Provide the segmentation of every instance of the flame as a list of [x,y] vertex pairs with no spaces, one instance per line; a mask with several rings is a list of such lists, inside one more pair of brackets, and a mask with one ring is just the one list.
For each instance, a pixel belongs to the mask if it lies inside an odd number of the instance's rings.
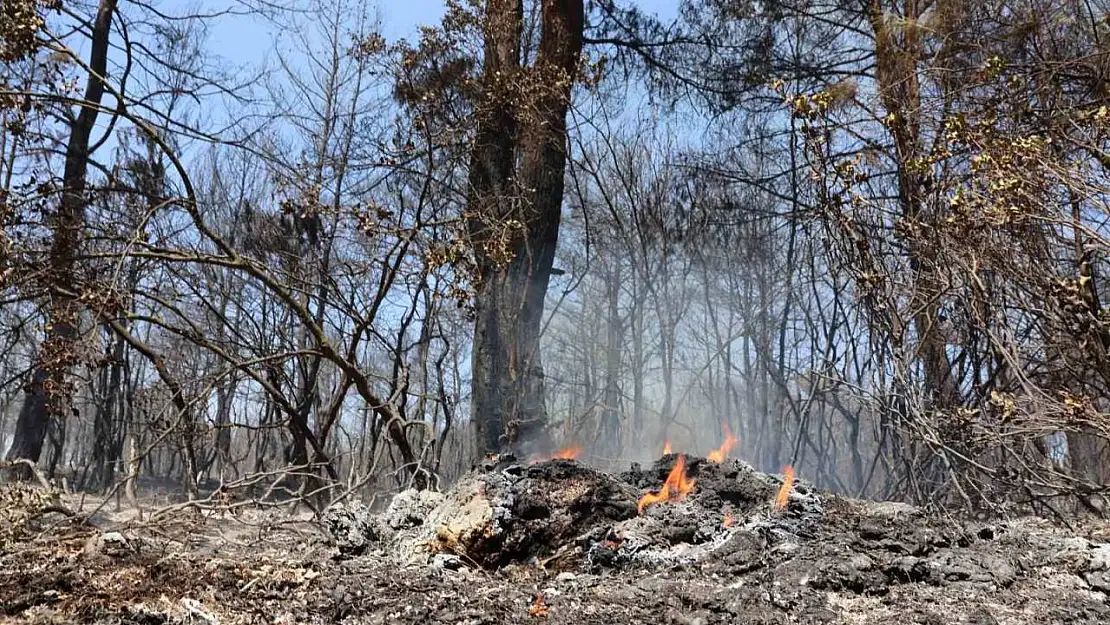
[[779,511],[783,510],[786,506],[788,502],[790,494],[793,488],[795,477],[795,470],[790,464],[783,468],[784,480],[776,496],[774,506],[774,510]]
[[577,445],[573,445],[559,450],[551,457],[554,459],[566,459],[570,460],[575,459],[581,455],[583,448]]
[[583,453],[583,448],[579,445],[572,445],[556,451],[552,456],[534,456],[529,459],[529,464],[533,464],[547,461],[555,459],[561,459],[572,460],[577,458]]
[[672,445],[671,443],[668,439],[665,443],[663,451],[663,455],[669,455],[673,453],[672,450]]
[[534,601],[528,610],[529,614],[533,617],[538,618],[547,618],[549,613],[549,606],[545,603],[545,599],[543,593],[537,593]]
[[721,447],[710,452],[706,457],[708,461],[716,463],[721,463],[727,458],[730,451],[739,441],[733,434],[727,424],[723,424],[723,428],[726,436],[725,440]]
[[730,513],[726,513],[723,519],[722,524],[724,528],[728,528],[732,526],[735,522],[734,516]]
[[696,480],[687,478],[685,471],[685,455],[679,454],[674,466],[668,475],[661,489],[655,493],[648,493],[642,496],[638,503],[638,511],[642,514],[645,508],[655,503],[666,501],[681,501],[695,488]]

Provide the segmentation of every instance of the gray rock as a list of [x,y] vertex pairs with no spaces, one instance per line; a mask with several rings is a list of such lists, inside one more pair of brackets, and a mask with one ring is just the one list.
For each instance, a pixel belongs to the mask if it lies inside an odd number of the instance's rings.
[[1090,555],[1087,565],[1087,570],[1092,571],[1110,571],[1110,544],[1100,544],[1091,548]]
[[463,564],[462,559],[456,554],[438,553],[433,555],[430,562],[430,566],[435,569],[448,570],[458,570],[462,568]]
[[1084,577],[1092,589],[1106,594],[1110,596],[1110,572],[1103,571],[1099,572],[1087,573]]
[[366,552],[374,542],[380,538],[375,530],[376,519],[367,506],[355,501],[337,503],[327,508],[322,515],[322,521],[333,541],[341,553],[347,555],[360,555]]
[[875,565],[874,561],[866,555],[862,554],[855,554],[849,559],[848,564],[850,568],[860,571],[870,571]]
[[119,532],[112,531],[103,533],[92,537],[86,542],[83,548],[83,554],[87,556],[100,555],[104,555],[114,557],[118,557],[133,551],[132,543],[123,535]]
[[401,492],[394,496],[382,517],[381,521],[392,530],[398,530],[414,528],[423,524],[433,510],[444,501],[445,497],[442,493],[425,490],[421,491],[410,489]]
[[557,581],[564,582],[574,581],[578,578],[573,572],[565,571],[558,574],[556,578]]

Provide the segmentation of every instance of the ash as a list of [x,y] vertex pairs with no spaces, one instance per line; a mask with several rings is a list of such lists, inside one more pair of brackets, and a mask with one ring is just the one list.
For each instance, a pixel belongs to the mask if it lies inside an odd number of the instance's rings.
[[784,478],[758,472],[742,462],[686,458],[687,477],[697,482],[683,499],[659,502],[638,512],[640,497],[658,491],[678,461],[672,456],[614,476],[564,459],[527,465],[505,457],[477,468],[447,492],[400,492],[380,514],[354,501],[331,507],[318,520],[266,509],[229,516],[180,513],[153,524],[136,523],[130,514],[106,515],[94,524],[44,518],[20,539],[0,545],[0,613],[6,623],[343,623],[348,625],[422,623],[618,625],[624,623],[685,624],[889,623],[990,625],[1110,622],[1110,522],[1078,518],[1067,528],[1029,517],[987,522],[940,517],[907,505],[858,501],[816,491],[803,481],[795,484],[782,510],[773,505]]

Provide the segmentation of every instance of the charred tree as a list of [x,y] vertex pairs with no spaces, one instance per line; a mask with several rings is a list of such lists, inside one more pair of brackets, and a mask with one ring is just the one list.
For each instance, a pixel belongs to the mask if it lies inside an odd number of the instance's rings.
[[76,118],[72,120],[65,156],[62,197],[57,211],[50,218],[53,239],[49,253],[46,281],[50,296],[50,309],[45,341],[40,350],[17,422],[13,443],[7,454],[8,460],[25,459],[35,462],[39,460],[46,435],[52,422],[64,419],[72,394],[68,379],[69,373],[77,360],[78,318],[80,308],[75,267],[84,228],[87,200],[85,192],[90,153],[90,137],[95,126],[104,92],[111,24],[117,8],[117,0],[100,0],[92,26],[89,71],[83,100]]
[[614,262],[606,282],[607,320],[604,406],[601,417],[600,432],[600,442],[604,450],[612,456],[618,456],[621,449],[621,421],[620,408],[623,394],[620,386],[621,364],[621,347],[623,343],[624,328],[619,309],[619,300],[622,272],[619,262]]
[[557,244],[564,189],[567,132],[566,117],[583,43],[584,11],[583,0],[541,0],[541,39],[534,65],[522,68],[523,1],[519,0],[490,0],[487,6],[482,92],[476,111],[477,129],[470,160],[468,205],[470,234],[476,251],[478,281],[475,300],[476,321],[472,363],[472,409],[480,450],[491,452],[519,448],[522,442],[535,442],[546,424],[542,368],[538,351],[544,301]]

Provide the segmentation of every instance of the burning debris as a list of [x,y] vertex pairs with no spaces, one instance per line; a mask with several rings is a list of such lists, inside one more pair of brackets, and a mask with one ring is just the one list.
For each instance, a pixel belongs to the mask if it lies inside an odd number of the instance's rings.
[[549,607],[545,601],[544,594],[541,592],[536,594],[536,596],[533,602],[529,607],[528,612],[530,616],[537,618],[547,618],[549,614]]
[[577,445],[573,445],[559,450],[553,454],[552,459],[558,459],[573,460],[578,458],[583,453],[583,448]]
[[[444,493],[403,491],[379,514],[355,502],[331,507],[323,517],[332,539],[325,544],[310,538],[314,528],[289,526],[287,518],[260,510],[256,526],[224,539],[241,521],[183,518],[174,539],[133,526],[56,528],[63,534],[0,547],[0,613],[18,622],[253,623],[263,613],[275,622],[369,624],[428,622],[507,624],[550,621],[597,625],[628,622],[785,625],[789,623],[1110,623],[1110,525],[1084,524],[1067,531],[1032,518],[982,523],[936,517],[908,505],[856,501],[815,491],[788,466],[781,476],[761,473],[733,458],[719,463],[688,455],[672,455],[614,476],[562,458],[527,465],[507,456],[492,458]],[[639,510],[644,494],[659,496],[666,485],[669,497]]]
[[785,509],[789,501],[789,497],[794,485],[795,477],[795,471],[791,465],[787,465],[783,470],[784,477],[782,485],[776,495],[774,507],[775,512],[779,512]]
[[[1110,545],[1093,540],[1075,541],[1052,536],[1036,537],[1018,525],[965,523],[933,517],[919,509],[903,504],[862,502],[816,492],[788,465],[781,476],[762,473],[735,458],[719,462],[681,454],[664,456],[645,469],[636,465],[626,472],[614,476],[562,458],[524,465],[507,456],[494,459],[465,477],[448,492],[426,500],[403,494],[365,535],[380,537],[378,556],[406,565],[402,570],[501,569],[504,575],[538,576],[549,579],[517,607],[523,617],[560,619],[564,592],[578,592],[575,585],[554,585],[554,580],[644,575],[655,580],[657,571],[687,571],[690,584],[700,579],[737,580],[729,589],[751,588],[750,605],[772,604],[802,611],[789,619],[753,620],[760,622],[817,622],[809,610],[843,612],[846,601],[879,601],[875,597],[917,596],[936,588],[937,597],[959,597],[969,590],[942,591],[955,585],[1001,594],[1018,587],[1041,588],[1063,563],[1076,601],[1088,615],[1110,616]],[[1052,597],[1055,606],[1067,604],[1061,595]],[[709,617],[705,622],[728,622]]]
[[739,441],[733,434],[731,430],[727,424],[721,424],[725,433],[725,440],[721,446],[707,454],[706,459],[711,462],[720,463],[725,460],[732,449]]
[[682,501],[694,488],[697,481],[688,478],[685,472],[685,455],[679,455],[673,467],[660,490],[654,493],[647,493],[640,498],[637,504],[638,513],[642,514],[645,508],[655,503],[670,501]]
[[[576,444],[559,449],[549,456],[539,455],[535,455],[530,457],[527,464],[535,464],[551,460],[574,460],[579,458],[585,449],[581,446]],[[488,461],[495,462],[499,461],[499,457],[495,455],[486,457]]]
[[617,477],[562,458],[522,465],[509,456],[493,459],[462,479],[447,494],[399,495],[384,514],[368,517],[350,506],[338,506],[325,515],[342,554],[362,554],[368,545],[376,544],[408,563],[436,560],[439,566],[452,562],[487,568],[530,562],[561,569],[595,566],[654,565],[698,560],[728,542],[734,532],[758,530],[789,537],[822,509],[820,497],[803,487],[795,495],[803,505],[792,507],[789,514],[772,515],[776,495],[783,483],[736,460],[716,462],[681,454],[662,457],[647,470],[636,467]]

